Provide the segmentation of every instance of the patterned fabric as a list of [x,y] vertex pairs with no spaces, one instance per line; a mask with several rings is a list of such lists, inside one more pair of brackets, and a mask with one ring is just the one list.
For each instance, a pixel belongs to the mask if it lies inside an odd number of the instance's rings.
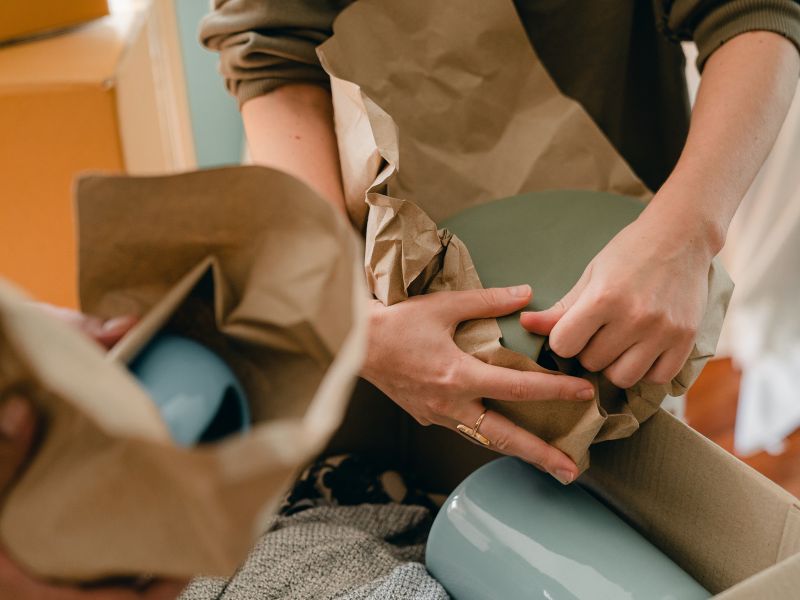
[[357,455],[341,455],[319,460],[303,472],[288,495],[280,511],[281,515],[291,515],[305,509],[317,506],[325,506],[396,503],[423,506],[434,513],[443,502],[443,497],[424,493],[417,485],[413,477],[376,463]]
[[280,512],[237,573],[228,581],[218,578],[196,578],[184,592],[179,600],[327,599],[350,600],[415,599],[443,600],[449,597],[443,587],[429,575],[423,564],[425,543],[438,498],[427,495],[413,485],[413,480],[358,456],[341,456],[319,460],[304,472],[288,495]]

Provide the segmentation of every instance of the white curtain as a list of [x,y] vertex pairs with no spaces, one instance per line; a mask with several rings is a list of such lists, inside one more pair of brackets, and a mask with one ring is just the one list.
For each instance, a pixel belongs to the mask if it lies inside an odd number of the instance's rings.
[[[783,439],[800,426],[800,93],[796,93],[792,106],[773,150],[747,194],[731,226],[722,258],[736,285],[717,354],[731,356],[742,372],[734,442],[736,451],[743,455],[763,450],[779,452]],[[694,98],[698,77],[693,67],[693,48],[687,47],[687,76]]]

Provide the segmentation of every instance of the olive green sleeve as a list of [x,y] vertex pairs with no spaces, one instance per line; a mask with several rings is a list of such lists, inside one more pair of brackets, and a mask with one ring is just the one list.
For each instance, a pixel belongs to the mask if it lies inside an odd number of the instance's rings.
[[694,40],[698,47],[697,67],[702,71],[706,61],[710,55],[727,41],[740,34],[751,31],[771,31],[785,36],[800,50],[800,2],[796,0],[655,0],[656,12],[662,32],[675,41]]
[[331,36],[333,20],[351,0],[214,0],[212,12],[201,22],[199,36],[204,46],[220,53],[220,69],[230,93],[236,97],[240,106],[248,99],[265,94],[287,83],[307,83],[329,86],[329,78],[320,66],[315,48]]

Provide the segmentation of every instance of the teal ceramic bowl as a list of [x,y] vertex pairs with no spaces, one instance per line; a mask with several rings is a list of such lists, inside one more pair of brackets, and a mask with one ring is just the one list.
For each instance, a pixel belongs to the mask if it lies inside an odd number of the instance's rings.
[[692,600],[710,598],[710,594],[668,557],[613,512],[578,485],[564,486],[520,460],[507,457],[486,464],[466,478],[449,497],[436,517],[429,536],[426,553],[426,567],[456,600],[518,600],[536,598],[545,600]]
[[250,414],[246,396],[242,387],[236,376],[223,360],[204,346],[190,339],[177,335],[161,334],[143,349],[130,366],[131,371],[154,400],[175,442],[183,446],[216,441],[232,434],[246,430],[250,422]]

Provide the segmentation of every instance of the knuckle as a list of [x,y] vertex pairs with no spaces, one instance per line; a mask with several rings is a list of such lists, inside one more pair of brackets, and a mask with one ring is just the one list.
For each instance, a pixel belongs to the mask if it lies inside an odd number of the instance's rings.
[[601,371],[604,366],[598,358],[594,356],[580,356],[578,360],[583,367],[585,369],[590,372],[597,372]]
[[433,424],[433,421],[428,418],[424,416],[418,415],[412,415],[419,425],[424,426],[422,427],[427,427]]
[[650,307],[643,305],[635,305],[629,311],[629,318],[633,324],[639,327],[652,325],[657,322],[659,318]]
[[436,386],[447,391],[451,391],[459,389],[462,379],[461,375],[463,370],[461,357],[448,361],[437,370],[434,379]]
[[500,432],[492,441],[495,448],[498,452],[505,453],[509,453],[512,448],[512,443],[510,435],[506,432]]
[[683,365],[682,361],[675,364],[668,364],[660,365],[659,369],[654,369],[652,373],[650,373],[650,380],[657,384],[664,385],[671,383],[674,378],[678,375]]
[[555,309],[560,312],[567,311],[565,310],[569,307],[567,305],[566,298],[562,298],[558,300],[552,305],[551,309]]
[[598,309],[613,306],[619,306],[625,303],[624,298],[616,289],[607,287],[595,291],[589,300],[589,306],[594,309]]
[[525,382],[521,377],[516,377],[511,382],[509,388],[509,395],[511,400],[521,401],[527,399],[529,395],[528,387]]
[[560,336],[551,336],[547,339],[551,350],[560,356],[564,356],[563,352],[565,351],[564,344]]
[[493,310],[499,303],[498,290],[494,289],[482,289],[478,291],[478,297],[480,300],[482,305],[488,310]]
[[548,343],[552,351],[560,357],[569,358],[573,357],[575,353],[574,349],[570,346],[569,340],[562,335],[558,334],[556,335],[551,335],[548,339]]
[[678,326],[675,322],[667,313],[654,311],[656,312],[651,312],[650,319],[653,324],[662,330],[669,332],[677,332]]
[[678,327],[678,330],[680,337],[688,342],[696,339],[698,333],[699,325],[692,323],[684,324]]
[[663,371],[657,371],[646,376],[645,379],[648,383],[659,385],[665,385],[669,383],[673,378],[667,373]]
[[637,382],[629,374],[606,370],[604,374],[609,381],[617,387],[624,389],[632,387]]
[[434,415],[445,415],[448,413],[451,406],[451,401],[447,397],[435,396],[427,399],[424,406]]

